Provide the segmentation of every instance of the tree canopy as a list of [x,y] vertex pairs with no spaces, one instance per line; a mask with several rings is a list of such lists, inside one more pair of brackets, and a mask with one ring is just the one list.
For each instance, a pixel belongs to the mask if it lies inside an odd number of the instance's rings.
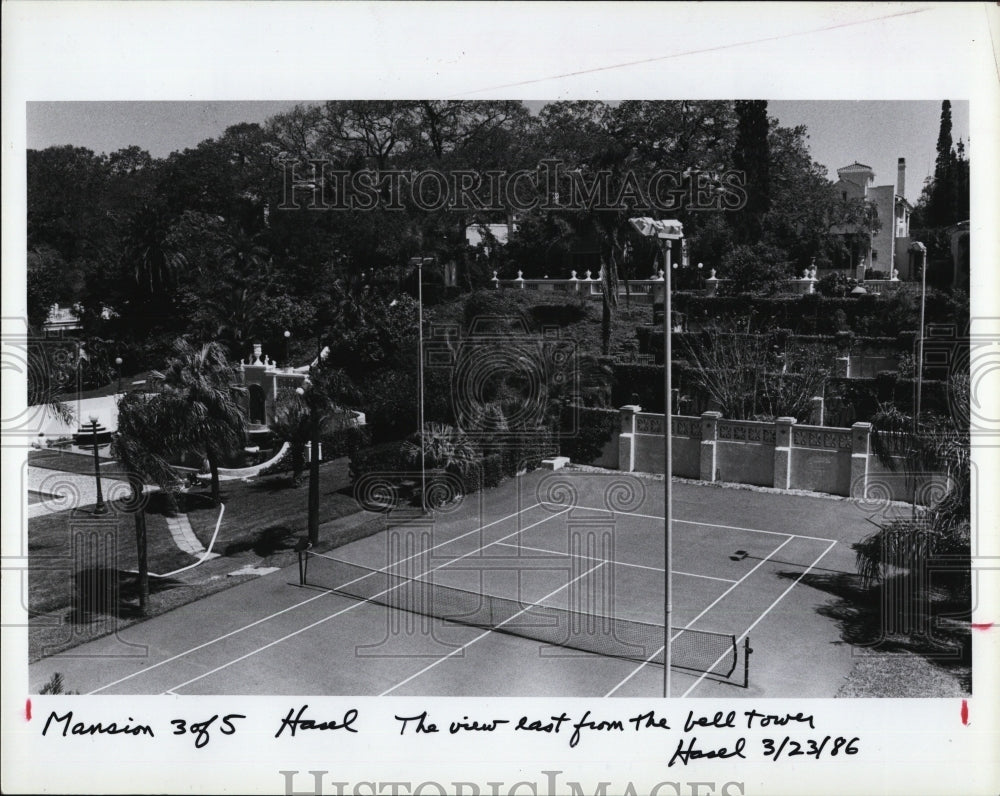
[[[828,228],[842,214],[822,167],[811,159],[806,128],[787,128],[768,118],[766,102],[690,101],[552,102],[533,114],[519,101],[383,101],[304,103],[261,124],[235,124],[220,136],[160,159],[134,146],[106,155],[71,145],[28,151],[29,306],[36,325],[52,301],[79,307],[87,336],[101,335],[150,354],[130,353],[130,367],[155,367],[176,335],[221,342],[231,357],[247,355],[251,342],[274,343],[287,329],[296,343],[338,323],[346,298],[365,305],[375,293],[388,302],[413,288],[411,257],[433,257],[426,283],[442,282],[442,264],[455,262],[459,286],[469,291],[486,284],[494,268],[508,275],[567,277],[571,271],[604,270],[610,313],[614,311],[613,279],[645,277],[662,265],[655,242],[637,236],[626,223],[631,215],[653,215],[682,220],[690,259],[718,269],[735,242],[763,243],[790,267],[801,268],[840,245]],[[464,229],[471,224],[508,224],[515,229],[507,245],[467,246]]]

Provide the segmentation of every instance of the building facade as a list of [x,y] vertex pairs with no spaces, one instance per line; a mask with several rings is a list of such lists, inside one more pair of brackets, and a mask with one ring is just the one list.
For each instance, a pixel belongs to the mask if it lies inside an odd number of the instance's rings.
[[914,207],[905,199],[905,158],[898,158],[896,184],[876,186],[874,170],[869,166],[856,162],[837,170],[838,179],[834,186],[837,195],[844,201],[860,200],[873,204],[880,226],[879,230],[869,229],[869,247],[860,265],[885,273],[888,278],[896,270],[900,279],[912,279],[916,277],[916,265],[909,253],[910,238],[909,234],[910,216]]

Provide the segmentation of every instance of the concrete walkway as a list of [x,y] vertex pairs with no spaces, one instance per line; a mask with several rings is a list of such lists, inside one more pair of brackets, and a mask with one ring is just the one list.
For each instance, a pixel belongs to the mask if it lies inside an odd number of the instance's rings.
[[[30,466],[27,466],[27,490],[41,494],[44,499],[37,503],[29,504],[27,508],[27,518],[31,518],[51,513],[59,512],[95,504],[97,500],[96,486],[94,476]],[[103,497],[106,502],[127,499],[131,493],[131,488],[127,481],[101,476]],[[146,491],[152,489],[147,486]]]
[[[27,515],[29,519],[51,513],[56,513],[95,504],[97,499],[96,484],[93,476],[28,466],[27,479],[27,489],[42,495],[44,500],[28,505]],[[185,513],[172,517],[166,515],[165,520],[177,548],[197,558],[205,555],[206,549],[195,534]],[[102,491],[105,502],[129,498],[131,494],[131,487],[126,481],[102,476]],[[217,553],[210,553],[205,559],[218,557]],[[152,491],[155,487],[147,485],[143,491]]]
[[[174,517],[169,516],[165,517],[167,525],[176,546],[181,550],[195,557],[200,557],[206,553],[206,549],[194,533],[186,514],[180,514]],[[218,553],[211,553],[205,556],[205,560],[218,557]]]

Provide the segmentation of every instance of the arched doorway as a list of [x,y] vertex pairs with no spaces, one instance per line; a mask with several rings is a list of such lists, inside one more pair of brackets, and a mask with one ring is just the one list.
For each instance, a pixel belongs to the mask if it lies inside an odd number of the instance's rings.
[[265,396],[263,387],[257,384],[253,384],[248,387],[249,401],[249,422],[256,424],[266,424],[265,403]]

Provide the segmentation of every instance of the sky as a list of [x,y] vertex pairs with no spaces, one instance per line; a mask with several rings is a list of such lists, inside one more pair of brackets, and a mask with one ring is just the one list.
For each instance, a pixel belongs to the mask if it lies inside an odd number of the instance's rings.
[[[229,126],[243,122],[264,122],[267,118],[294,107],[294,101],[162,102],[34,102],[27,105],[27,146],[36,149],[54,145],[71,144],[106,153],[136,144],[158,158],[196,145],[203,140],[219,136]],[[898,157],[907,159],[905,198],[916,203],[925,178],[933,173],[941,105],[940,101],[771,101],[767,110],[784,126],[807,126],[813,160],[827,167],[830,179],[836,179],[836,169],[857,161],[873,167],[876,185],[895,184]],[[969,102],[952,101],[953,140],[965,139],[969,153]],[[527,103],[534,112],[544,103],[536,101]]]

